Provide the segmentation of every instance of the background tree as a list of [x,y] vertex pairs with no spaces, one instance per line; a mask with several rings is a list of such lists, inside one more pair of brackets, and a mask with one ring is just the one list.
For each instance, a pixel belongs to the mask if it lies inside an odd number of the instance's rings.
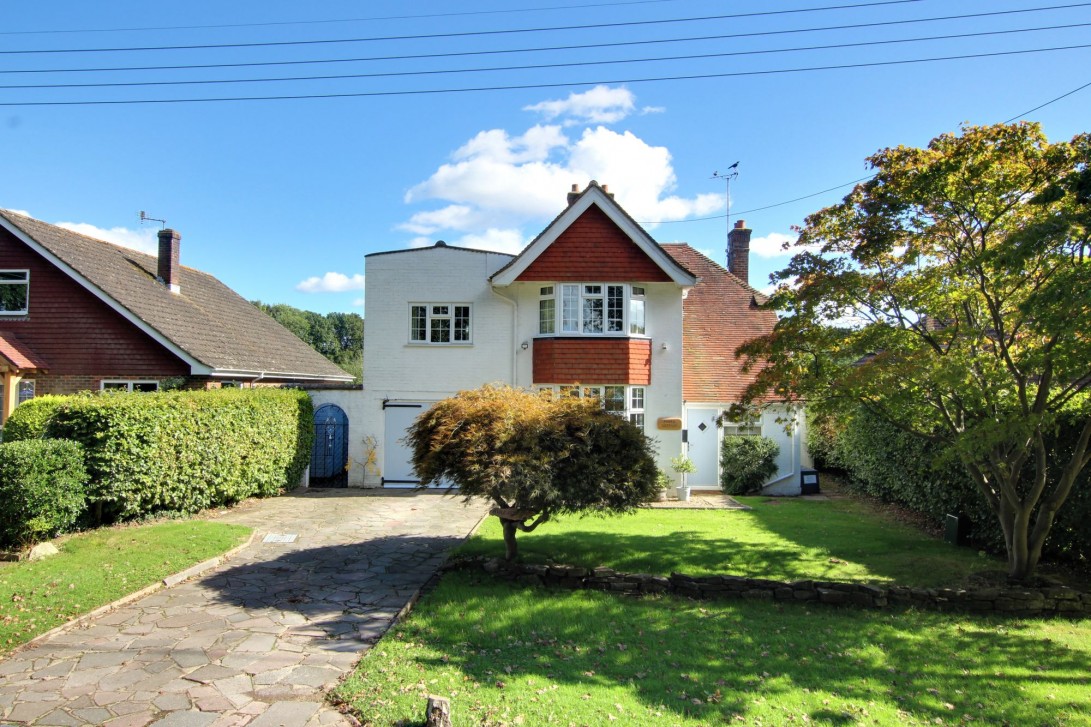
[[458,485],[464,497],[484,497],[495,504],[492,514],[501,519],[508,561],[517,556],[516,532],[530,532],[555,515],[566,513],[623,513],[658,497],[657,470],[648,438],[627,420],[604,411],[598,402],[567,397],[555,400],[514,388],[488,386],[443,400],[419,417],[406,436],[413,450],[412,462],[423,486],[446,479]]
[[272,317],[317,351],[349,373],[355,375],[357,385],[362,381],[364,320],[359,314],[335,312],[324,315],[311,311],[301,310],[285,304],[267,304],[253,300],[254,305]]
[[[772,333],[739,349],[752,366],[763,366],[747,396],[759,402],[772,390],[784,397],[795,396],[821,411],[842,412],[859,406],[903,430],[940,443],[961,462],[1003,528],[1011,578],[1024,579],[1033,574],[1054,519],[1088,460],[1091,414],[1086,389],[1091,383],[1091,272],[1087,258],[1091,212],[1091,136],[1082,133],[1068,142],[1049,144],[1036,123],[961,128],[961,133],[938,136],[924,149],[901,147],[882,150],[868,159],[876,174],[837,204],[809,216],[795,244],[796,253],[788,267],[773,277],[781,283],[768,305],[785,313]],[[1053,472],[1047,445],[1061,418],[1078,423],[1078,433]]]

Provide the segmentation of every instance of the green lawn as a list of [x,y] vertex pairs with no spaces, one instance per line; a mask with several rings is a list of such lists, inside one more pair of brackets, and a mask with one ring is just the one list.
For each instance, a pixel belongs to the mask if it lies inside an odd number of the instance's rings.
[[468,573],[449,573],[412,615],[365,655],[354,675],[335,692],[366,725],[420,725],[428,693],[449,697],[455,725],[559,725],[880,724],[1091,725],[1091,622],[1010,620],[915,612],[879,612],[754,602],[698,602],[670,597],[632,598],[587,591],[569,592],[512,586]]
[[250,532],[247,527],[193,520],[164,522],[145,525],[107,528],[76,535],[55,541],[61,553],[37,562],[0,562],[0,654],[76,617],[147,586],[197,563],[220,554],[243,542]]
[[[643,509],[625,517],[572,517],[548,522],[532,533],[518,535],[521,560],[528,562],[611,567],[621,571],[660,574],[678,572],[693,575],[726,574],[784,580],[815,579],[931,587],[961,584],[975,570],[1003,570],[1006,564],[965,548],[957,548],[871,511],[867,505],[847,498],[824,501],[759,498],[738,498],[753,510],[722,510]],[[504,551],[499,520],[490,517],[475,536],[460,549],[460,554],[503,556]]]

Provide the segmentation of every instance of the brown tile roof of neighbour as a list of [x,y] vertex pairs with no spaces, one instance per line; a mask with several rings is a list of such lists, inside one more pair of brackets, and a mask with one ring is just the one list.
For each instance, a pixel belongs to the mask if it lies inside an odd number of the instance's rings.
[[1,209],[0,216],[70,268],[78,276],[102,293],[113,307],[126,310],[195,362],[223,375],[262,375],[275,379],[350,381],[352,377],[214,277],[197,269],[181,266],[179,294],[172,293],[157,278],[157,257],[118,246]]
[[687,244],[668,244],[662,247],[684,267],[698,276],[697,283],[689,292],[683,303],[683,396],[686,401],[712,403],[737,402],[746,386],[753,381],[754,373],[742,373],[742,361],[735,357],[735,350],[747,340],[771,332],[777,320],[775,312],[756,307],[765,297],[719,265]]
[[33,370],[43,371],[48,369],[48,364],[30,348],[13,334],[9,332],[0,332],[0,356],[22,371]]

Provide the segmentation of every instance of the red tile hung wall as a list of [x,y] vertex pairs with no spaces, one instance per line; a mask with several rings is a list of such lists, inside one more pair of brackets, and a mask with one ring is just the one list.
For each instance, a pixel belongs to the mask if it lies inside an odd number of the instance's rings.
[[579,282],[616,281],[665,282],[671,280],[609,217],[596,206],[591,206],[575,221],[517,278],[521,281]]
[[534,340],[533,355],[533,383],[538,384],[610,384],[651,385],[651,341],[646,339],[574,337],[570,338],[539,338]]
[[29,314],[23,317],[0,317],[0,330],[14,334],[48,363],[50,376],[154,378],[189,374],[187,365],[104,303],[5,230],[0,230],[0,269],[30,269]]

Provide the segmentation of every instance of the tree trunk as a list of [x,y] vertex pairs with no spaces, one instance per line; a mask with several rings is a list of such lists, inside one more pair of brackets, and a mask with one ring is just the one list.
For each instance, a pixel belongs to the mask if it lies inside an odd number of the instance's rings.
[[506,551],[506,560],[510,562],[515,560],[517,556],[517,550],[516,535],[518,527],[517,521],[500,518],[501,520]]

